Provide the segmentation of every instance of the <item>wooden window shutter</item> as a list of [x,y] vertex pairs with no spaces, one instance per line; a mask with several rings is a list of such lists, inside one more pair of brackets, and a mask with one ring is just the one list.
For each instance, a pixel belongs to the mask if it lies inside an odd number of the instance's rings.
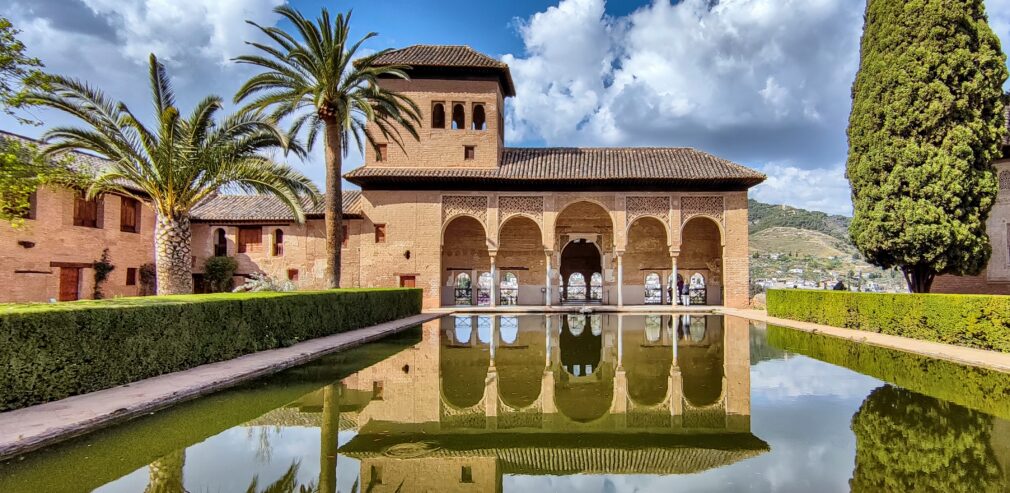
[[139,202],[135,199],[127,197],[121,197],[121,231],[126,232],[131,232],[136,233],[140,231],[139,222],[140,209]]
[[262,243],[262,228],[258,226],[256,227],[239,227],[238,238],[238,253],[247,253],[256,252],[260,250]]

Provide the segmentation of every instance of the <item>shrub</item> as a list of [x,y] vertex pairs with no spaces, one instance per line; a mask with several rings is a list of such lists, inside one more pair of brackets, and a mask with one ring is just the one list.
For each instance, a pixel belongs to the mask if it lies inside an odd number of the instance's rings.
[[982,349],[1010,352],[1010,297],[985,295],[915,294],[890,294],[800,290],[771,290],[767,296],[767,311],[770,316],[893,335]]
[[225,256],[216,256],[206,259],[204,267],[204,278],[208,292],[226,292],[232,290],[233,278],[234,274],[238,267],[237,262],[234,258]]
[[235,288],[232,292],[288,292],[297,290],[293,282],[289,281],[282,281],[262,273],[253,273],[247,281],[242,285]]
[[0,305],[0,411],[12,409],[102,389],[263,350],[287,346],[302,341],[401,318],[421,312],[421,289],[354,289],[327,291],[287,293],[236,293],[123,298],[55,304]]

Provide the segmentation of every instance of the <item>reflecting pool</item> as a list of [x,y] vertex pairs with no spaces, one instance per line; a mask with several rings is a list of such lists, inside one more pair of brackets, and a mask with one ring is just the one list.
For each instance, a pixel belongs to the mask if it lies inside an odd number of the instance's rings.
[[597,491],[818,491],[936,491],[993,492],[1010,490],[1010,379],[1007,375],[730,317],[695,315],[575,315],[449,316],[357,349],[326,357],[297,368],[0,464],[0,492],[168,492]]

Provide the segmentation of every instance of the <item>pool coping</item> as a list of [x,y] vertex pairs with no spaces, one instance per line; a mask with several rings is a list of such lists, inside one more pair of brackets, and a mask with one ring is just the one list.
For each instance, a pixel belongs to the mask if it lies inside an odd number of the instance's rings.
[[1010,354],[994,351],[966,347],[860,330],[842,328],[769,316],[764,310],[723,308],[717,312],[729,316],[734,316],[781,326],[797,330],[840,338],[855,342],[893,349],[966,365],[1010,373]]
[[59,442],[95,431],[251,380],[308,362],[318,357],[364,344],[441,317],[444,313],[425,312],[420,314],[333,335],[301,342],[288,347],[256,352],[229,360],[203,365],[186,370],[165,374],[124,385],[6,412],[0,413],[0,462]]

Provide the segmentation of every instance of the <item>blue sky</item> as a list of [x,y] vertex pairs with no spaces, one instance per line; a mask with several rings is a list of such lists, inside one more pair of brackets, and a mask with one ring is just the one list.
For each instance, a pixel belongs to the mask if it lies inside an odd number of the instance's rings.
[[[293,5],[312,17],[323,4],[333,12],[354,9],[355,38],[373,30],[381,34],[366,48],[379,49],[417,44],[467,44],[509,64],[519,93],[506,104],[506,141],[511,146],[691,146],[765,172],[770,179],[751,192],[759,200],[845,214],[852,211],[844,169],[851,84],[857,68],[864,2],[856,0],[684,0],[628,1],[584,0],[538,1],[339,1],[291,0]],[[270,25],[279,22],[271,9],[285,0],[11,0],[4,12],[18,28],[31,54],[42,59],[50,71],[86,79],[143,114],[149,106],[145,64],[149,52],[166,61],[184,108],[211,92],[229,98],[252,69],[232,63],[230,58],[249,51],[244,41],[260,38],[244,19]],[[986,0],[991,24],[1006,44],[1010,38],[1010,0]],[[42,127],[21,127],[9,117],[0,117],[0,128],[38,137],[46,127],[71,123],[62,115],[40,110],[35,115],[47,123]],[[321,148],[308,161],[291,163],[318,182],[324,178]],[[361,164],[361,156],[348,156],[346,171]]]

